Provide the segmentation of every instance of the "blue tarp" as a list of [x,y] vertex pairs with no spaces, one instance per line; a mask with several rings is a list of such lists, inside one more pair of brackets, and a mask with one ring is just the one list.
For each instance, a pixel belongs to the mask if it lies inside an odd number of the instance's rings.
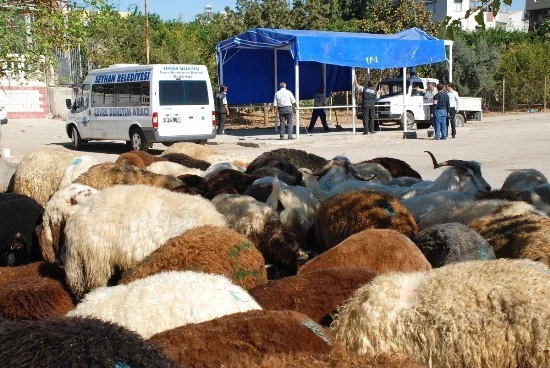
[[[322,85],[322,64],[326,64],[326,79],[327,93],[351,90],[351,67],[376,69],[401,68],[445,61],[445,52],[444,41],[434,38],[420,29],[414,28],[390,35],[320,31],[287,30],[255,28],[244,33],[218,43],[216,48],[219,82],[229,86],[230,104],[240,104],[272,102],[274,90],[274,74],[277,69],[277,81],[286,81],[288,89],[295,91],[295,63],[299,63],[300,99],[310,99]],[[275,68],[275,52],[276,52],[277,68]]]

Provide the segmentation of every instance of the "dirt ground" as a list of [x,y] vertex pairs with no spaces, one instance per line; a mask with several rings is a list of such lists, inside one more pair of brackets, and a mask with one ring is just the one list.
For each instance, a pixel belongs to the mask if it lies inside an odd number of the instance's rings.
[[[278,148],[289,148],[300,149],[329,159],[337,155],[345,155],[354,163],[380,156],[394,157],[406,161],[426,179],[434,180],[442,169],[434,170],[430,157],[423,151],[430,150],[439,161],[451,159],[474,160],[479,162],[485,178],[495,188],[499,188],[505,179],[513,170],[529,168],[537,169],[550,178],[550,112],[484,116],[483,122],[469,122],[463,127],[457,128],[457,138],[444,141],[436,141],[428,137],[428,129],[416,130],[417,139],[403,139],[403,132],[398,130],[396,125],[382,125],[382,131],[375,135],[363,136],[361,121],[357,122],[356,135],[350,122],[340,118],[339,124],[345,129],[336,131],[334,120],[330,122],[331,132],[321,133],[322,128],[319,121],[309,136],[301,127],[299,138],[291,141],[285,140],[281,141],[273,127],[260,129],[234,129],[230,125],[226,131],[226,135],[220,136],[208,143],[210,147],[221,152],[238,154],[251,160],[263,152]],[[3,137],[2,146],[10,150],[8,160],[17,163],[27,153],[44,146],[55,145],[70,147],[70,141],[65,131],[65,121],[52,119],[11,119],[8,124],[1,127]],[[118,155],[126,151],[125,142],[91,142],[82,149],[82,155],[91,155],[101,161],[114,161]],[[166,148],[161,144],[154,144],[150,152],[158,155]],[[302,127],[309,116],[301,118]]]

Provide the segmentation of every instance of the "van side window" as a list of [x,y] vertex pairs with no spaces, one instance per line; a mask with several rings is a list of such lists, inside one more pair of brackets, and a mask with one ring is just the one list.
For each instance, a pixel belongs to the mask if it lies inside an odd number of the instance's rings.
[[140,84],[140,93],[141,105],[148,106],[150,105],[150,82],[148,81]]
[[92,106],[97,107],[95,106],[99,106],[110,107],[115,106],[115,84],[94,84],[92,87],[92,95],[93,97],[92,102]]
[[90,93],[90,85],[88,84],[84,84],[81,89],[76,99],[76,112],[79,112],[84,110],[88,108],[88,104]]
[[161,80],[159,83],[159,103],[161,106],[174,105],[209,105],[209,98],[207,84],[205,80]]

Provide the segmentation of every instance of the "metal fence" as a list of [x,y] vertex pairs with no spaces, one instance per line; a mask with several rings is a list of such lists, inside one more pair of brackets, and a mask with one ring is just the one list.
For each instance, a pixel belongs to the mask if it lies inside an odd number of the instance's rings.
[[56,49],[55,55],[57,62],[57,72],[55,78],[58,85],[79,85],[83,80],[85,76],[84,75],[83,59],[80,44],[77,47],[65,50]]

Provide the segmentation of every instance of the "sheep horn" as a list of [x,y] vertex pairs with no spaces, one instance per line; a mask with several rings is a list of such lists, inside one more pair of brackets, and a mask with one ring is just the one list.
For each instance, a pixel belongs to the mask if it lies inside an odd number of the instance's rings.
[[433,165],[434,165],[434,169],[436,169],[443,166],[452,166],[460,168],[470,168],[469,164],[467,161],[461,160],[449,160],[438,163],[433,154],[429,151],[423,151],[429,154],[432,159]]
[[321,176],[325,175],[330,169],[332,166],[336,164],[337,163],[333,160],[331,160],[319,171],[317,171],[313,172],[313,175],[318,177]]

